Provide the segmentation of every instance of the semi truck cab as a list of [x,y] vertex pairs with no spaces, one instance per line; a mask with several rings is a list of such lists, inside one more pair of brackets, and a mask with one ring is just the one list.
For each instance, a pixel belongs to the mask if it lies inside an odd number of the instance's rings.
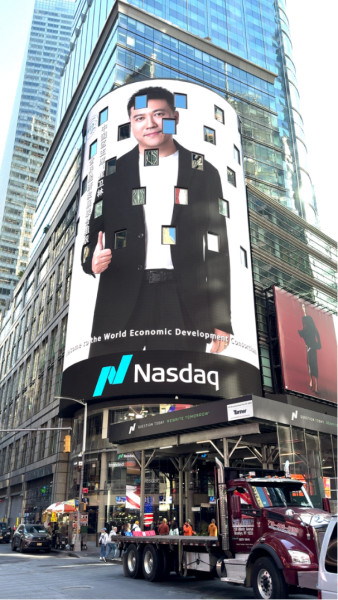
[[227,557],[218,561],[217,568],[218,574],[223,581],[242,584],[253,587],[256,598],[286,598],[290,588],[300,588],[315,589],[318,569],[318,560],[319,536],[323,534],[332,516],[320,509],[314,508],[302,482],[286,477],[281,471],[277,474],[270,471],[253,472],[245,474],[222,467],[224,474],[219,477],[220,519],[223,548]]

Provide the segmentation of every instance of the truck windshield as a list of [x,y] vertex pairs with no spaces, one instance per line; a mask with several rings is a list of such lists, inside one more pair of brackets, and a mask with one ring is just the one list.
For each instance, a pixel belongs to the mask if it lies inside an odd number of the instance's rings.
[[307,507],[309,508],[313,506],[304,488],[299,486],[299,484],[291,483],[292,482],[286,484],[252,485],[253,494],[259,507],[285,507],[290,506]]

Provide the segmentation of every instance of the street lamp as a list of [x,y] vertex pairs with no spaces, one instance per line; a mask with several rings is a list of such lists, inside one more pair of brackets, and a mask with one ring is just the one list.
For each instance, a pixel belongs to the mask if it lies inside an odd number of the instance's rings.
[[82,400],[72,398],[68,397],[59,396],[55,396],[55,399],[66,400],[70,400],[80,404],[84,407],[84,421],[83,426],[82,449],[82,457],[80,473],[80,481],[79,494],[77,514],[77,525],[74,546],[74,551],[81,551],[81,536],[80,505],[82,501],[82,495],[84,475],[84,456],[86,448],[86,442],[87,420],[87,403]]

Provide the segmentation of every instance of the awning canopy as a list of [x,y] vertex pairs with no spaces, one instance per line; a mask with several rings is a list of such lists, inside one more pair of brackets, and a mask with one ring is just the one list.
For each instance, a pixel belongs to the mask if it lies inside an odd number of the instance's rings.
[[46,512],[69,513],[76,512],[79,502],[75,499],[71,499],[73,500],[69,500],[62,502],[57,502],[52,504],[44,510]]

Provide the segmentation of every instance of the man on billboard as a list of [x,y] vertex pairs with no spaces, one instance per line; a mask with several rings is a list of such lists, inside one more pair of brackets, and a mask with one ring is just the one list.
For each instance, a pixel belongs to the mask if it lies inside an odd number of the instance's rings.
[[94,314],[90,350],[91,357],[122,350],[166,349],[205,351],[207,342],[212,342],[211,352],[220,353],[228,346],[232,330],[230,312],[230,268],[226,221],[222,207],[223,200],[220,176],[216,168],[204,159],[203,155],[186,149],[173,139],[179,117],[174,104],[174,95],[162,87],[149,87],[140,90],[131,97],[128,103],[131,130],[137,142],[134,149],[117,159],[113,171],[99,181],[89,224],[89,240],[82,250],[82,265],[85,272],[100,277]]

